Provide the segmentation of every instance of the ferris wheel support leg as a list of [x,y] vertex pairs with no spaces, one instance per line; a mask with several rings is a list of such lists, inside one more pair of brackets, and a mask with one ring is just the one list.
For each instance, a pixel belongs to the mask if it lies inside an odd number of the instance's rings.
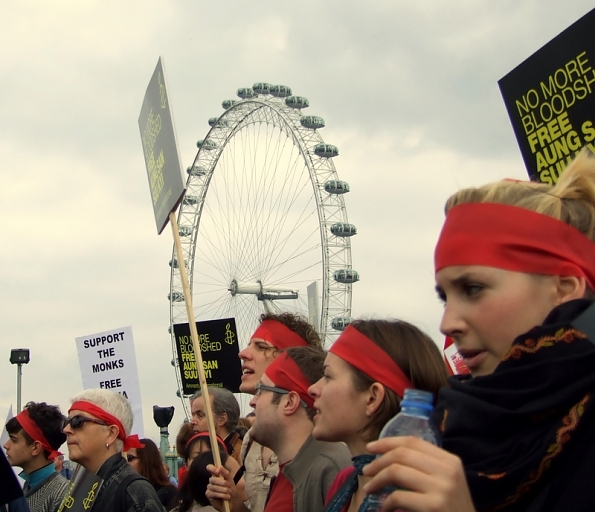
[[[218,446],[210,398],[203,365],[202,355],[200,350],[198,334],[193,308],[192,300],[182,247],[180,239],[179,230],[174,210],[169,214],[169,218],[173,233],[179,267],[188,319],[198,373],[200,386],[203,394],[208,426],[210,440],[212,448]],[[215,466],[222,467],[219,450],[214,449],[213,456]],[[229,501],[223,501],[224,509],[225,512],[230,512],[230,506]]]

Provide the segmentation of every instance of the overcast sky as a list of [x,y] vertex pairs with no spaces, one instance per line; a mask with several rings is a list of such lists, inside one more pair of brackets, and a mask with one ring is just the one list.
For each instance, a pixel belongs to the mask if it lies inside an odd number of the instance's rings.
[[441,226],[444,202],[456,189],[509,177],[526,179],[523,163],[497,86],[499,79],[593,7],[592,1],[518,0],[429,0],[303,1],[297,2],[226,0],[215,2],[181,1],[3,0],[2,5],[0,108],[0,270],[1,276],[0,343],[0,417],[3,421],[11,403],[16,405],[16,368],[9,363],[10,348],[28,347],[32,360],[23,370],[23,404],[30,400],[59,404],[66,411],[72,397],[83,388],[74,338],[131,324],[134,331],[146,435],[159,439],[152,417],[152,404],[177,406],[170,432],[174,435],[183,419],[172,366],[168,301],[172,232],[156,233],[137,121],[145,90],[159,55],[164,57],[183,167],[190,165],[196,153],[195,141],[207,135],[207,118],[220,115],[222,100],[235,98],[236,89],[261,81],[287,85],[310,100],[309,113],[325,118],[324,140],[340,148],[335,164],[339,176],[352,186],[346,198],[349,219],[359,230],[352,242],[353,266],[362,278],[353,288],[353,316],[399,317],[421,326],[440,344],[439,324],[442,306],[435,297],[432,262],[434,245]]

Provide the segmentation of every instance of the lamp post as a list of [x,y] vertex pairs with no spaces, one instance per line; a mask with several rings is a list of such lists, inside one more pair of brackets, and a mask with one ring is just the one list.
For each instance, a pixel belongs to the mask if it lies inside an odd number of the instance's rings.
[[160,451],[162,458],[167,464],[171,475],[177,474],[177,467],[175,467],[173,458],[169,452],[169,436],[168,427],[172,420],[175,408],[173,406],[165,407],[160,407],[154,404],[153,409],[153,417],[155,422],[160,429]]
[[21,410],[21,388],[22,364],[28,364],[30,360],[30,353],[29,349],[23,348],[17,349],[12,349],[10,359],[11,364],[17,364],[17,415]]

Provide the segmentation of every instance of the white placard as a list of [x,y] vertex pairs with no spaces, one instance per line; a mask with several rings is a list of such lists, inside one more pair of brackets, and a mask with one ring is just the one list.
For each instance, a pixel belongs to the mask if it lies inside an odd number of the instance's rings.
[[134,416],[134,422],[131,433],[137,434],[142,438],[144,434],[141,397],[132,331],[132,327],[128,326],[107,331],[75,338],[76,342],[84,389],[97,388],[108,389],[125,396],[130,402]]

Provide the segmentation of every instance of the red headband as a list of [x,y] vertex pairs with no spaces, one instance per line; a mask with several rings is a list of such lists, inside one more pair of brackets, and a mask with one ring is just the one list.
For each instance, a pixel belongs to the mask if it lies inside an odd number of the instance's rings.
[[268,366],[264,372],[271,381],[279,388],[296,392],[300,397],[310,408],[314,408],[314,399],[308,395],[308,389],[312,384],[307,379],[293,359],[286,353],[282,353]]
[[295,332],[280,322],[271,319],[263,320],[251,337],[263,339],[273,344],[276,348],[281,350],[286,348],[298,346],[307,346],[308,344],[304,339]]
[[30,417],[28,409],[25,409],[17,415],[16,418],[22,428],[29,436],[34,441],[39,441],[44,449],[49,452],[48,460],[52,460],[63,454],[53,448],[52,448],[39,427]]
[[552,217],[514,206],[490,203],[466,203],[452,208],[448,213],[435,250],[435,271],[454,265],[481,265],[513,271],[550,275],[584,277],[591,288],[595,290],[595,244],[587,237],[571,226]]
[[375,343],[350,324],[331,346],[329,351],[347,362],[370,377],[393,391],[402,399],[406,388],[413,388],[411,382],[390,356]]
[[121,422],[114,416],[92,403],[87,401],[75,401],[69,409],[69,413],[73,410],[78,410],[86,412],[105,422],[109,425],[114,425],[119,429],[118,438],[122,440],[124,443],[123,451],[125,452],[132,448],[144,448],[144,444],[139,441],[138,434],[127,436],[124,428]]
[[[204,432],[199,432],[195,434],[190,438],[186,444],[186,448],[188,448],[194,441],[195,440],[199,438],[206,438],[210,440],[208,431],[202,431]],[[226,446],[223,440],[218,436],[216,436],[218,442],[226,453],[228,451]]]

